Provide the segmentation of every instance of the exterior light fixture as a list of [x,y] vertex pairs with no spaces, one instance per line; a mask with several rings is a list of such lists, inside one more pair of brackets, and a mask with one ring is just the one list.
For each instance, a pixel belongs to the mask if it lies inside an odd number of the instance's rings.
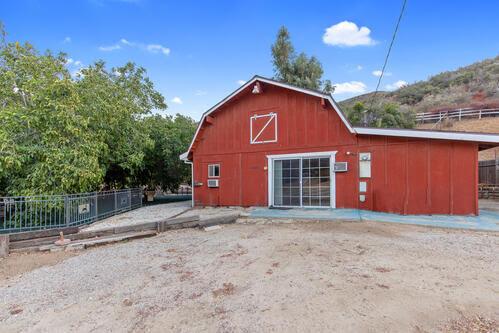
[[262,90],[261,86],[259,82],[256,82],[253,88],[252,93],[255,94],[259,94],[263,91]]

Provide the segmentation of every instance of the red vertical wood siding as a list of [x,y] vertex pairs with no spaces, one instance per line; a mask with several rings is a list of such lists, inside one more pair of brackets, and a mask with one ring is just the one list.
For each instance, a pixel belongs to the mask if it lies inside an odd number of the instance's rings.
[[[348,161],[348,172],[336,173],[336,208],[356,208],[404,214],[477,214],[477,144],[473,143],[439,140],[402,138],[351,134],[331,106],[322,107],[320,98],[270,85],[264,85],[264,93],[255,95],[244,91],[213,113],[213,124],[204,124],[193,149],[194,182],[202,182],[203,186],[195,187],[195,205],[213,205],[268,206],[268,190],[267,155],[306,152],[337,151],[336,162]],[[271,112],[277,113],[278,140],[274,143],[250,144],[250,116],[257,114],[267,114]],[[359,152],[371,152],[371,178],[359,180],[358,157]],[[207,188],[207,166],[211,163],[221,164],[219,188]],[[359,199],[359,181],[367,181],[366,201],[361,203]]]

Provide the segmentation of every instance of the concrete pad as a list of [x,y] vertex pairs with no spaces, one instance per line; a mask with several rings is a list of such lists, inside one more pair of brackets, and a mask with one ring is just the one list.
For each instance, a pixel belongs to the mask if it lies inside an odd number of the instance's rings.
[[420,225],[436,227],[462,229],[492,231],[499,231],[499,212],[490,210],[480,210],[480,216],[429,215],[403,215],[352,209],[308,209],[304,208],[288,209],[273,209],[258,207],[250,211],[250,218],[290,219],[299,219],[357,221],[366,221],[407,224]]

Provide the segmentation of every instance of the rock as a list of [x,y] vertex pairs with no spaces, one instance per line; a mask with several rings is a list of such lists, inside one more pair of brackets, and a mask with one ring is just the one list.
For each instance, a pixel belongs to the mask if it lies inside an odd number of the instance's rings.
[[209,226],[204,228],[203,230],[206,231],[210,231],[217,230],[221,229],[221,226],[219,225],[215,225],[213,226]]
[[15,315],[20,313],[24,310],[23,309],[19,307],[15,307],[11,309],[10,312],[11,315]]

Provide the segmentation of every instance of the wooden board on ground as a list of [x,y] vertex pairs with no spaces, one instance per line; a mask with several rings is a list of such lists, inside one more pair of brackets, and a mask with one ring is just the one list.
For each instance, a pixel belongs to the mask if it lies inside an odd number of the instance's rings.
[[238,212],[237,214],[233,214],[215,217],[210,218],[200,221],[199,226],[203,228],[206,227],[222,224],[228,224],[235,223],[238,218],[241,216]]
[[184,217],[179,217],[158,222],[157,228],[158,232],[162,232],[173,229],[185,228],[189,228],[198,226],[200,218],[199,216],[188,216]]
[[66,235],[75,234],[79,232],[79,227],[75,226],[73,227],[64,227],[60,228],[48,229],[33,231],[14,233],[9,234],[10,242],[14,242],[31,239],[47,237],[58,236],[61,231]]
[[149,230],[145,231],[124,233],[119,235],[114,235],[103,237],[98,237],[72,242],[66,245],[62,246],[58,246],[54,244],[39,247],[39,251],[49,251],[66,250],[70,250],[73,248],[80,249],[84,249],[96,246],[109,244],[123,241],[154,236],[157,234],[155,230]]
[[[199,216],[182,217],[172,218],[157,222],[150,222],[126,226],[110,228],[87,232],[83,230],[78,233],[72,233],[68,234],[64,233],[65,237],[73,241],[69,244],[78,244],[85,240],[90,239],[97,244],[99,244],[98,240],[103,240],[112,236],[119,240],[122,235],[127,236],[123,239],[131,239],[127,235],[134,233],[140,236],[142,231],[146,235],[151,235],[173,229],[196,227],[199,223]],[[24,252],[45,250],[54,246],[54,242],[59,239],[59,231],[64,231],[73,232],[79,228],[75,227],[76,228],[64,229],[44,230],[44,232],[39,232],[40,237],[36,238],[32,238],[34,234],[24,236],[15,234],[16,241],[11,241],[9,247],[11,252]]]

